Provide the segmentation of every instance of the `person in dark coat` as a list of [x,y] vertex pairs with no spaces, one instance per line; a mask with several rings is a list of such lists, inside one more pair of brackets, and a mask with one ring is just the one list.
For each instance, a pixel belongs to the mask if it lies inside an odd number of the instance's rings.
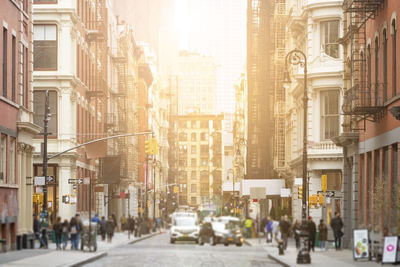
[[289,219],[287,215],[285,215],[279,224],[279,226],[283,242],[283,247],[285,251],[287,249],[288,237],[289,237],[291,224],[290,225]]
[[316,229],[316,225],[313,221],[311,216],[308,217],[308,222],[307,226],[309,242],[309,250],[315,251],[315,241]]
[[319,224],[318,227],[318,231],[319,233],[318,238],[321,250],[326,250],[325,244],[326,244],[328,233],[328,229],[326,224],[325,224],[323,219],[321,219]]
[[300,222],[297,218],[293,226],[294,240],[295,238],[296,249],[300,249],[300,240],[301,224]]
[[112,216],[109,216],[109,218],[106,223],[106,227],[107,239],[108,243],[111,243],[115,228],[114,220],[113,220]]
[[76,218],[74,217],[72,217],[69,224],[69,229],[71,242],[71,246],[72,250],[78,250],[78,239],[79,225]]
[[41,224],[36,214],[33,214],[33,231],[36,238],[37,239],[38,239],[40,244],[40,248],[46,247],[46,245],[44,241],[43,240],[40,235],[41,229]]
[[61,217],[57,217],[56,222],[53,227],[55,235],[56,247],[57,250],[61,250],[62,235],[63,231],[63,227],[61,221]]
[[99,230],[100,228],[99,232],[100,230],[101,240],[104,241],[105,241],[106,233],[106,221],[104,216],[103,215],[100,222],[99,223],[100,227]]
[[340,250],[341,248],[341,238],[343,235],[342,229],[343,227],[343,222],[340,216],[340,213],[338,212],[335,213],[335,218],[332,219],[330,225],[333,231],[335,240],[335,246],[336,250]]
[[130,215],[129,216],[127,222],[128,238],[130,238],[130,235],[134,232],[135,228],[135,222],[134,218]]
[[67,246],[69,238],[69,223],[67,219],[65,219],[62,225],[62,234],[63,246],[63,250],[65,250]]

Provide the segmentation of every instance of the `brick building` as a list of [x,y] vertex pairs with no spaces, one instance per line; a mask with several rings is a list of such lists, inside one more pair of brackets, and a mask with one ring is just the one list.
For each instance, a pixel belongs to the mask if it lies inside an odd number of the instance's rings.
[[39,127],[33,124],[31,85],[32,59],[32,45],[31,10],[30,1],[15,0],[2,1],[0,12],[0,20],[2,24],[0,43],[0,62],[0,81],[1,85],[0,102],[0,130],[1,136],[0,149],[0,238],[6,241],[0,251],[25,247],[27,242],[22,243],[22,236],[26,242],[26,236],[32,233],[31,199],[32,189],[31,185],[32,181],[32,135],[39,133]]

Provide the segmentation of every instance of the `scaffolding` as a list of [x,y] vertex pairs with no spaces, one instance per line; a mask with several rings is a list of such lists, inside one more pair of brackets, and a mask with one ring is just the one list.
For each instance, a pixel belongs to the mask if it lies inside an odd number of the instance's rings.
[[[377,121],[381,118],[383,114],[385,98],[383,94],[386,84],[377,82],[372,83],[371,72],[371,51],[374,44],[367,44],[367,38],[366,34],[367,26],[367,20],[375,18],[376,13],[385,0],[345,0],[343,3],[343,8],[348,19],[344,34],[343,43],[348,43],[350,46],[350,63],[345,79],[350,80],[350,88],[345,92],[342,110],[345,115],[350,115],[350,130],[365,130],[366,120]],[[360,123],[362,121],[365,123],[363,128]]]

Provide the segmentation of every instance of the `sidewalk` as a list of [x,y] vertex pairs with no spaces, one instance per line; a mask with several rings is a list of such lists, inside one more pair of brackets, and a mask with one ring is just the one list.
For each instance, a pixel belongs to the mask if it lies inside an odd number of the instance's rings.
[[37,249],[14,251],[0,254],[0,267],[39,266],[79,266],[85,263],[90,262],[107,255],[107,251],[113,248],[124,245],[135,243],[153,236],[159,234],[159,232],[141,236],[140,238],[135,238],[132,234],[130,239],[128,239],[128,234],[119,232],[114,234],[112,243],[107,243],[106,241],[102,241],[98,235],[97,240],[97,245],[98,247],[96,252],[80,251],[81,250],[75,251],[70,250],[70,243],[68,243],[68,249],[64,250],[56,250],[56,245],[53,243],[49,243],[49,249]]
[[[352,251],[347,249],[339,251],[332,249],[325,251],[320,251],[319,248],[316,248],[315,252],[311,252],[311,264],[306,266],[310,266],[339,267],[361,266],[370,267],[377,267],[382,265],[375,262],[369,261],[353,261]],[[260,238],[260,243],[258,239],[254,238],[255,239],[246,239],[247,244],[252,246],[256,246],[263,247],[263,249],[267,251],[268,257],[285,266],[305,266],[296,264],[296,260],[298,252],[293,244],[289,242],[289,245],[284,255],[279,255],[278,248],[269,244],[266,244],[264,238]]]

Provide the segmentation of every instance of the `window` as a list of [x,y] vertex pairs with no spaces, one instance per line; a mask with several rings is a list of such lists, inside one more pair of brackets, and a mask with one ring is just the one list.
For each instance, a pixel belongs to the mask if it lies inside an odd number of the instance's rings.
[[191,187],[191,193],[196,193],[197,190],[196,185],[197,184],[192,184]]
[[192,133],[191,136],[191,141],[194,141],[195,143],[196,139],[196,133]]
[[209,181],[209,175],[208,171],[202,171],[200,175],[200,179],[201,183],[208,183]]
[[377,36],[375,39],[375,83],[376,87],[374,88],[374,92],[375,104],[379,103],[378,102],[378,95],[379,91],[377,85],[378,87],[379,81],[379,41]]
[[2,63],[3,83],[3,96],[6,97],[7,95],[7,29],[5,28],[3,28],[3,59]]
[[208,135],[207,133],[201,133],[201,137],[200,135],[201,141],[207,141]]
[[187,165],[187,160],[185,159],[180,159],[179,162],[179,166],[182,167],[186,167]]
[[372,94],[371,95],[372,85],[372,60],[371,45],[369,44],[367,48],[367,104],[369,105],[371,104],[371,100]]
[[201,144],[200,149],[201,154],[208,154],[209,153],[209,149],[208,145],[202,145]]
[[397,93],[397,64],[396,60],[397,56],[397,46],[396,41],[397,35],[396,22],[394,19],[392,22],[393,35],[392,36],[392,45],[393,53],[392,57],[393,63],[393,72],[392,70],[393,76],[393,87],[392,92],[393,90],[393,95],[394,97]]
[[195,167],[196,165],[197,167],[197,160],[194,158],[192,158],[191,161],[191,166]]
[[16,102],[15,101],[16,91],[15,93],[16,87],[16,37],[14,36],[12,36],[12,57],[11,62],[12,60],[11,75],[11,81],[12,97],[12,101]]
[[6,168],[7,160],[6,161],[7,154],[7,150],[6,152],[7,146],[6,148],[7,140],[7,136],[3,134],[1,134],[1,140],[0,147],[1,151],[0,160],[0,182],[5,182],[6,174]]
[[339,135],[339,91],[335,90],[331,90],[327,91],[322,91],[321,94],[321,139],[324,140],[328,140],[331,138]]
[[187,128],[187,121],[183,120],[181,121],[179,121],[179,128]]
[[193,144],[191,147],[191,154],[196,154],[197,153],[196,148],[195,144],[194,146]]
[[34,25],[34,70],[57,70],[57,29],[56,25]]
[[[34,91],[33,97],[34,105],[34,113],[33,122],[38,125],[42,127],[44,126],[45,99],[46,98],[45,96],[46,92],[44,91]],[[48,125],[48,130],[50,134],[51,132],[50,136],[56,136],[57,134],[57,93],[54,91],[49,91],[49,100],[50,110],[51,116]]]
[[179,141],[187,141],[187,134],[182,132],[180,133],[179,134]]
[[203,120],[201,121],[200,122],[200,128],[208,128],[209,126],[208,121],[207,120]]
[[201,166],[207,166],[208,164],[208,158],[203,158],[202,156],[201,161]]
[[196,205],[197,204],[196,197],[191,197],[191,203],[192,205]]
[[191,171],[191,179],[197,179],[197,175],[196,171]]
[[384,81],[383,88],[383,101],[386,102],[387,98],[387,60],[387,37],[386,28],[383,32],[383,77]]
[[29,88],[28,84],[29,82],[29,58],[28,48],[24,47],[23,50],[23,88],[20,104],[23,105],[28,108],[28,104]]
[[9,150],[10,162],[10,174],[9,179],[10,177],[10,182],[11,184],[15,184],[16,180],[15,178],[16,158],[15,148],[16,142],[14,137],[10,137],[10,146]]
[[338,42],[339,34],[339,20],[335,20],[331,21],[327,21],[321,22],[321,44],[325,53],[330,56],[334,58],[339,58],[339,46]]
[[193,120],[192,122],[191,120],[191,128],[197,128],[197,121]]

